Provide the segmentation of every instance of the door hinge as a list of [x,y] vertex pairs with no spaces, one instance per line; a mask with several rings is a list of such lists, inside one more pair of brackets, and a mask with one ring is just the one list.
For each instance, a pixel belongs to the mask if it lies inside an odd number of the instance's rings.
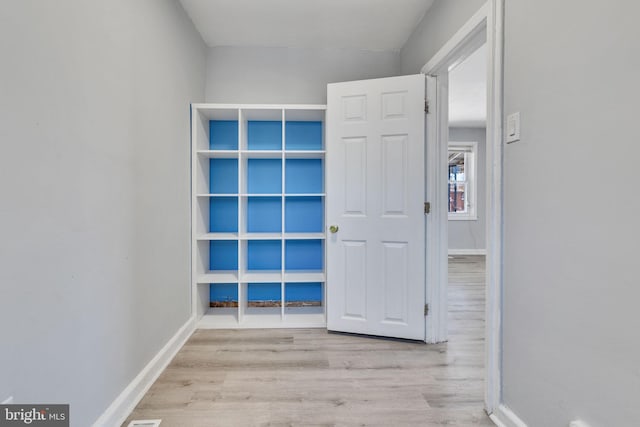
[[430,202],[424,202],[424,214],[429,214],[430,212]]
[[429,311],[429,305],[427,304],[425,304],[424,309],[424,315],[427,316]]
[[428,100],[425,99],[424,106],[424,110],[426,114],[429,114],[429,105]]

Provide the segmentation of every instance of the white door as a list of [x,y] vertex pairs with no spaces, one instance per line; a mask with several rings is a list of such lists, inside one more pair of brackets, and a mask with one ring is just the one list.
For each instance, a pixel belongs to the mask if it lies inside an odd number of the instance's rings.
[[327,326],[328,330],[421,340],[425,340],[425,241],[424,188],[425,75],[407,76],[328,84],[326,179],[328,236],[327,241]]

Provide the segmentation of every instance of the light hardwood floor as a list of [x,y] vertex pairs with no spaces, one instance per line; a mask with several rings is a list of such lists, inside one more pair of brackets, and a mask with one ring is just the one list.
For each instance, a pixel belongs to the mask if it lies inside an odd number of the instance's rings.
[[293,330],[197,330],[138,405],[123,426],[133,419],[162,419],[161,427],[270,426],[493,426],[483,409],[484,295],[484,257],[459,256],[449,260],[449,300],[450,339],[448,343],[435,345],[330,333],[321,329]]

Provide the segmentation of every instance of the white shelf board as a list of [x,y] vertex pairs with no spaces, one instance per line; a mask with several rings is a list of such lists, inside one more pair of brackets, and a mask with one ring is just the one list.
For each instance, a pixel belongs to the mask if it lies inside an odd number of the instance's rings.
[[239,158],[239,150],[198,150],[197,153],[198,155],[209,158]]
[[242,157],[248,159],[282,159],[283,150],[241,150]]
[[209,308],[203,317],[199,321],[197,325],[198,328],[236,328],[238,325],[238,308]]
[[284,235],[284,239],[287,240],[322,240],[326,239],[326,237],[324,233],[285,233]]
[[263,270],[251,270],[241,272],[240,277],[240,282],[266,283],[278,283],[282,282],[282,275],[281,271]]
[[197,284],[220,283],[229,283],[238,282],[238,272],[234,270],[225,271],[222,270],[218,271],[210,271],[206,273],[198,275],[197,280]]
[[198,104],[192,104],[192,111],[199,114],[199,115],[208,120],[238,120],[239,116],[238,108],[232,105],[196,103]]
[[243,197],[280,197],[284,194],[280,193],[241,193],[240,196]]
[[233,109],[253,110],[264,109],[297,110],[326,110],[326,104],[245,104],[237,103],[239,104],[217,103],[193,103],[192,108],[200,110],[206,110]]
[[[208,312],[197,322],[197,329],[254,329],[258,328],[262,329],[285,328],[326,328],[326,321],[324,315],[318,314],[301,314],[285,315],[284,319],[278,314],[252,314],[244,317],[241,324],[234,318],[236,317],[210,314]],[[281,309],[277,308],[278,312]]]
[[236,197],[239,195],[236,193],[200,193],[196,194],[196,197]]
[[284,282],[325,282],[325,272],[318,270],[309,271],[305,270],[300,270],[298,271],[285,271],[284,278]]
[[326,106],[314,106],[314,108],[285,108],[285,121],[324,121]]
[[238,237],[238,233],[208,233],[204,234],[198,235],[197,240],[201,241],[214,240],[237,240],[239,236]]
[[240,240],[281,240],[284,234],[280,233],[244,233],[240,235]]
[[323,158],[326,152],[323,150],[285,150],[285,156],[288,160],[290,158],[297,159],[314,159]]
[[326,320],[324,312],[324,307],[320,306],[321,307],[301,307],[291,308],[285,307],[285,311],[283,324],[288,325],[296,325],[296,327],[322,327],[326,326]]

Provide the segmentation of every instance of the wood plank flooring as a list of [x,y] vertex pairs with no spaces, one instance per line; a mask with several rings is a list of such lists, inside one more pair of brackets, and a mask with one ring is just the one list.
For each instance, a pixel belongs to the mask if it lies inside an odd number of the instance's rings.
[[162,419],[161,427],[278,426],[493,426],[483,409],[484,305],[484,257],[459,256],[449,260],[449,315],[450,339],[448,343],[433,345],[331,333],[321,329],[293,330],[197,330],[141,401],[123,426],[133,419]]

